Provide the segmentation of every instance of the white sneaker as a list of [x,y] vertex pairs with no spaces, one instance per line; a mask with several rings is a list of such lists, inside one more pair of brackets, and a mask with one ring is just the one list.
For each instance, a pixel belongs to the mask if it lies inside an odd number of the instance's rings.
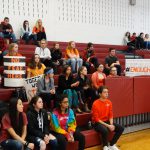
[[109,146],[109,150],[119,150],[117,146],[114,144],[113,146]]
[[109,150],[108,146],[105,146],[104,145],[103,150]]

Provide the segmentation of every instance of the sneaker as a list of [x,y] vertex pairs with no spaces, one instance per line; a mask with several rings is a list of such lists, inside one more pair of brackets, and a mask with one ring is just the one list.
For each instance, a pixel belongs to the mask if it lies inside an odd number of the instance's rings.
[[114,144],[113,146],[109,146],[109,150],[119,150],[117,146]]
[[109,150],[108,146],[105,146],[104,145],[103,150]]

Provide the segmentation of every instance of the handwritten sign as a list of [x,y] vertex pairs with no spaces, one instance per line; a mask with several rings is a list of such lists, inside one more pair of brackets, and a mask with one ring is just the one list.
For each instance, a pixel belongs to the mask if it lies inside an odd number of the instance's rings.
[[24,80],[24,87],[25,87],[28,100],[29,101],[30,101],[32,97],[36,95],[37,91],[37,83],[38,79],[42,77],[42,75],[38,75],[40,76],[31,77],[33,78],[28,78]]
[[24,80],[26,71],[25,72],[26,68],[25,57],[19,56],[4,56],[4,86],[9,87],[22,87],[24,85],[23,80]]

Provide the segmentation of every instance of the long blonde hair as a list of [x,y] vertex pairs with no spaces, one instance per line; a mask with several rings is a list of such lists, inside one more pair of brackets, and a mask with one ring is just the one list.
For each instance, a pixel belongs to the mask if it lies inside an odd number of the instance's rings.
[[[35,25],[38,30],[41,31],[42,31],[43,25],[42,26],[42,21],[43,20],[39,19],[37,20]],[[41,22],[41,26],[39,26],[39,22]]]
[[69,41],[68,44],[67,49],[71,50],[72,49],[71,44],[75,41]]

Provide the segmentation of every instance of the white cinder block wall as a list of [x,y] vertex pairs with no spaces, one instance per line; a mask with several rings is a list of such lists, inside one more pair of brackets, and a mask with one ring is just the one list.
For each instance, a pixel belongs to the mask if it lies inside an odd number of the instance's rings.
[[150,0],[136,0],[136,5],[132,7],[129,3],[129,0],[0,0],[0,22],[6,16],[10,18],[10,23],[12,24],[17,37],[19,37],[20,32],[20,27],[22,26],[22,22],[26,19],[29,21],[32,28],[38,18],[42,18],[47,34],[48,40],[55,41],[67,41],[74,40],[78,42],[88,42],[112,44],[122,44],[122,39],[126,31],[135,32],[139,33],[142,32],[146,33],[150,33]]

